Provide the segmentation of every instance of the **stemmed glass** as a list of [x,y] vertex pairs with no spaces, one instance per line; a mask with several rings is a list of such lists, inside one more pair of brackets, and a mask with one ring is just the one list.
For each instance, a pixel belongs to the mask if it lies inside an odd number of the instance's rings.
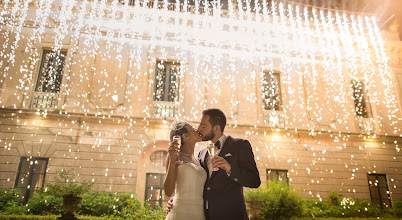
[[[209,141],[207,147],[208,152],[211,157],[211,161],[213,157],[214,157],[216,153],[216,147],[212,141]],[[220,169],[218,168],[213,168],[213,171],[217,171]]]
[[[177,143],[178,145],[179,151],[180,153],[181,143],[181,139],[180,135],[174,135],[172,139],[173,144],[174,143]],[[177,165],[183,164],[183,162],[180,158],[180,154],[178,157],[178,161],[177,159],[176,164],[179,164]]]

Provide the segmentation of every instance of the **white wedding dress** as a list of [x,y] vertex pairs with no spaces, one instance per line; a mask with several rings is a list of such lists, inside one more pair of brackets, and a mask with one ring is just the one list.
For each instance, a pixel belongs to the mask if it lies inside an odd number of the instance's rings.
[[175,194],[173,202],[173,207],[170,211],[166,217],[166,220],[205,220],[203,204],[203,192],[204,186],[206,179],[206,174],[205,170],[201,167],[197,159],[193,156],[188,155],[189,157],[183,160],[188,162],[178,165],[177,172],[177,176],[175,190]]

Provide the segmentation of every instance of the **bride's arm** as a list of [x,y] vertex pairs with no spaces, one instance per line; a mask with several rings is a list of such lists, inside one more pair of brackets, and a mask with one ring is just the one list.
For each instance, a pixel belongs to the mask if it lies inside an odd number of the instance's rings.
[[165,194],[169,197],[171,197],[173,194],[175,190],[175,186],[177,174],[177,169],[176,162],[178,158],[177,151],[174,149],[169,148],[169,153],[166,162],[166,177],[164,181],[164,188]]

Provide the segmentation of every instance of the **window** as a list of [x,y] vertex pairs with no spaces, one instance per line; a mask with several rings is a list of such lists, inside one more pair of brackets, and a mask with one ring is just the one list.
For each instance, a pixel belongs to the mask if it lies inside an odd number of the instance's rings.
[[118,0],[121,4],[125,4],[127,1],[128,5],[135,5],[134,2],[135,4],[135,0]]
[[150,159],[151,163],[157,166],[160,166],[165,167],[165,163],[167,156],[167,151],[156,151],[151,154]]
[[353,97],[355,106],[355,110],[356,114],[359,118],[371,118],[371,111],[369,103],[369,100],[366,92],[365,85],[363,82],[359,81],[352,81]]
[[30,197],[32,197],[35,190],[40,188],[43,186],[46,173],[46,170],[48,162],[48,158],[35,158],[21,157],[17,177],[15,184],[15,188],[20,189],[25,203]]
[[179,80],[180,68],[180,64],[173,62],[169,62],[157,61],[156,65],[155,78],[155,88],[154,101],[159,101],[172,102],[177,101],[178,97],[179,89]]
[[263,108],[266,110],[272,110],[281,111],[282,109],[282,100],[281,96],[280,79],[280,72],[268,71],[267,72],[263,72],[262,83]]
[[286,170],[268,169],[267,170],[267,181],[279,180],[283,182],[288,184],[289,182],[288,175],[288,171]]
[[368,176],[368,180],[370,192],[371,199],[373,203],[380,205],[381,209],[385,208],[386,207],[391,207],[391,200],[387,182],[385,174],[369,174]]
[[65,64],[66,52],[61,51],[55,52],[51,50],[44,50],[41,64],[36,85],[32,100],[31,107],[33,109],[47,109],[56,108],[58,103],[61,83],[63,76],[63,69]]
[[369,97],[368,97],[366,88],[364,83],[360,81],[352,81],[352,97],[354,101],[355,111],[360,132],[363,133],[367,134],[371,134],[375,133],[376,129],[375,121],[373,118],[369,101]]
[[165,206],[169,198],[166,196],[163,190],[163,182],[166,174],[148,173],[146,175],[145,201],[147,202],[153,207],[157,206],[157,205],[161,206]]
[[65,64],[66,52],[55,52],[51,50],[44,50],[42,58],[42,62],[41,64],[35,91],[38,92],[59,93],[62,79],[63,75],[63,69]]
[[177,114],[178,110],[178,106],[175,104],[178,100],[179,94],[179,83],[180,67],[180,63],[172,62],[156,61],[155,80],[155,87],[153,109],[153,116],[157,118],[175,118]]

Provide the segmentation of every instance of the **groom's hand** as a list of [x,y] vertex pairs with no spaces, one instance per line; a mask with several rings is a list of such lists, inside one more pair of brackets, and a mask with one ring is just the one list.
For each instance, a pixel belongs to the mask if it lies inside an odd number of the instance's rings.
[[170,198],[167,204],[166,211],[167,215],[173,207],[173,199],[175,198],[171,197],[173,198]]
[[223,158],[219,156],[214,156],[211,161],[212,167],[215,168],[220,168],[226,171],[227,174],[230,174],[231,172],[231,165]]

